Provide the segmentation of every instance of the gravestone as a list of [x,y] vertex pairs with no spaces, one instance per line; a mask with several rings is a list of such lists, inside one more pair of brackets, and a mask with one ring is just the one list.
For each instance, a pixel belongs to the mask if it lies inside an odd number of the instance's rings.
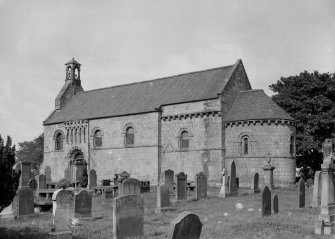
[[259,175],[260,174],[256,173],[255,174],[252,181],[251,190],[252,188],[253,193],[258,193],[260,192],[259,185]]
[[34,214],[34,193],[32,189],[28,188],[22,188],[18,190],[16,195],[14,199],[13,206],[14,214],[19,217],[21,216]]
[[170,203],[170,191],[168,186],[163,184],[164,185],[159,185],[157,188],[157,205],[156,212],[159,212],[171,210]]
[[76,194],[74,196],[74,210],[75,214],[79,214],[82,218],[91,218],[92,214],[92,195],[88,194],[89,193],[85,190],[81,190]]
[[175,176],[176,178],[176,200],[188,199],[187,198],[187,176],[184,172],[180,172]]
[[310,206],[313,207],[319,207],[321,203],[321,171],[316,171],[314,177],[314,181],[313,194],[312,201]]
[[97,178],[96,171],[93,169],[92,168],[89,172],[89,188],[96,187],[97,185]]
[[37,190],[38,186],[37,180],[35,178],[31,178],[29,181],[28,185],[30,185],[28,187],[33,190],[35,190],[33,191]]
[[174,171],[170,169],[166,170],[165,169],[164,176],[164,184],[169,187],[170,192],[172,193],[173,191],[173,187],[174,175]]
[[236,175],[236,166],[234,161],[232,161],[231,166],[230,176],[229,187],[229,191],[230,195],[236,195],[237,193]]
[[51,181],[51,170],[50,166],[46,166],[45,169],[46,182],[48,185]]
[[70,223],[71,225],[70,216],[70,206],[72,205],[73,199],[73,192],[68,190],[59,189],[54,192],[52,197],[53,205],[53,220],[52,224],[54,229],[54,232],[49,233],[50,238],[72,238],[72,233],[70,229]]
[[168,235],[167,239],[199,239],[200,237],[201,232],[202,228],[202,224],[199,218],[196,214],[189,212],[186,211],[178,215],[171,223],[170,230],[169,228]]
[[127,195],[131,194],[140,195],[141,182],[138,180],[134,178],[127,178],[129,179],[125,179],[122,183],[121,189],[120,193],[121,192],[120,196]]
[[279,211],[279,205],[278,196],[276,193],[273,197],[272,208],[273,206],[273,214],[277,214]]
[[38,184],[38,189],[45,189],[47,188],[46,183],[46,178],[45,174],[40,174],[40,176],[39,174],[37,178]]
[[113,199],[113,239],[118,239],[130,237],[138,237],[143,236],[144,210],[143,205],[143,198],[139,195],[124,195]]
[[226,197],[226,187],[227,189],[226,182],[226,172],[225,168],[223,168],[221,173],[222,175],[222,184],[220,190],[219,197],[224,198]]
[[19,185],[19,188],[28,187],[29,187],[29,181],[31,177],[31,162],[27,161],[22,161],[20,167],[21,173]]
[[102,194],[99,195],[95,194],[93,195],[92,196],[92,218],[112,218],[113,208],[113,198],[107,198]]
[[199,172],[201,173],[196,174],[195,178],[196,186],[196,200],[198,200],[202,198],[206,198],[207,196],[207,180],[206,176],[203,172]]
[[269,186],[265,186],[262,194],[262,216],[267,216],[271,215],[271,193],[268,187]]
[[298,199],[299,197],[298,203],[298,207],[300,208],[304,208],[305,206],[305,182],[301,177],[298,183]]
[[275,168],[275,167],[271,165],[271,158],[269,153],[268,152],[267,161],[267,166],[266,164],[263,168],[264,172],[264,186],[268,186],[270,188],[268,189],[272,189],[276,186],[274,186],[273,172]]
[[67,179],[65,180],[70,182],[71,180],[70,173],[70,169],[68,168],[67,167],[64,171],[64,178]]

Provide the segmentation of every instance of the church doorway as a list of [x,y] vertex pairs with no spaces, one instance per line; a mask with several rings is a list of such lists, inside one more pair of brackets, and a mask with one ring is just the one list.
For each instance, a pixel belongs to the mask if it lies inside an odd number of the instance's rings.
[[75,149],[75,150],[69,152],[70,162],[69,161],[70,177],[70,181],[73,185],[73,183],[77,184],[77,182],[79,182],[84,172],[87,168],[87,163],[84,158],[83,152],[79,149]]

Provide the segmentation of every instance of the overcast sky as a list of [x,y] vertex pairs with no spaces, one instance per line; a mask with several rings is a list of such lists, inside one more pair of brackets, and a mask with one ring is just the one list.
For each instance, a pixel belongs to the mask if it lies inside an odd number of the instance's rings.
[[54,100],[64,83],[65,77],[65,63],[73,57],[82,64],[81,79],[84,90],[88,90],[133,82],[153,79],[166,76],[234,64],[238,58],[242,59],[253,89],[265,89],[267,94],[272,94],[268,86],[284,76],[296,75],[305,70],[310,71],[335,72],[335,1],[331,0],[314,1],[306,0],[295,0],[203,1],[160,0],[104,1],[73,0],[60,1],[0,0],[0,132],[2,136],[10,135],[15,143],[33,139],[43,132],[42,123],[54,108]]

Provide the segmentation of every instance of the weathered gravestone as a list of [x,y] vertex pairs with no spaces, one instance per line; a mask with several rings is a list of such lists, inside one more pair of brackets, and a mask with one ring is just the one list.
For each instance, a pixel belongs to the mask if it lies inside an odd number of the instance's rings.
[[313,194],[312,201],[310,206],[313,207],[319,207],[321,203],[321,171],[316,171],[314,177],[314,181]]
[[27,161],[22,161],[20,167],[21,173],[19,185],[19,188],[28,187],[29,187],[29,181],[31,177],[31,162]]
[[278,196],[276,193],[273,197],[272,205],[273,209],[272,208],[273,214],[277,214],[279,211],[279,205]]
[[36,189],[37,191],[38,185],[37,180],[35,178],[31,178],[29,181],[28,186],[29,188],[35,191]]
[[170,192],[172,193],[173,191],[173,187],[174,175],[174,171],[170,169],[166,170],[165,169],[164,176],[164,184],[169,187]]
[[49,233],[50,238],[72,238],[72,233],[70,229],[71,222],[70,215],[70,208],[73,202],[73,192],[68,190],[59,189],[54,192],[52,197],[53,203],[53,220],[52,225],[53,223],[54,232]]
[[128,178],[123,181],[122,184],[119,196],[133,194],[140,195],[141,182],[138,180],[134,178]]
[[196,200],[198,200],[202,198],[206,198],[207,196],[207,180],[206,176],[203,172],[199,172],[201,173],[196,174],[195,178],[196,186]]
[[271,193],[268,186],[265,186],[262,194],[262,216],[267,216],[271,215]]
[[48,185],[51,181],[51,170],[50,166],[46,166],[45,168],[46,182]]
[[18,190],[13,203],[14,214],[19,217],[21,216],[34,214],[34,193],[32,189],[28,188],[22,188]]
[[93,169],[92,168],[89,172],[89,188],[96,187],[97,185],[97,178],[96,171]]
[[175,176],[176,178],[176,200],[188,199],[187,198],[187,176],[184,172],[180,172]]
[[163,184],[164,185],[159,185],[157,188],[157,205],[156,212],[159,213],[157,212],[167,211],[172,209],[170,206],[170,191],[168,186]]
[[66,180],[66,181],[70,182],[71,180],[70,173],[70,169],[68,168],[67,167],[64,171],[64,177]]
[[74,196],[74,211],[75,215],[79,215],[83,218],[91,218],[92,216],[92,195],[88,194],[89,193],[85,190],[81,190],[76,194]]
[[201,232],[202,228],[202,224],[199,218],[196,214],[189,212],[184,212],[180,214],[179,214],[177,218],[174,219],[171,223],[171,225],[168,234],[168,239],[199,239],[200,237]]
[[104,193],[99,195],[95,194],[92,197],[92,218],[110,218],[112,217],[113,207],[113,198],[106,198]]
[[259,185],[259,175],[260,174],[256,173],[255,174],[252,181],[251,189],[253,192],[254,193],[258,193],[260,192]]
[[304,208],[305,206],[305,182],[301,177],[298,183],[298,207],[300,208]]
[[130,237],[138,237],[143,236],[144,210],[143,205],[143,198],[139,195],[125,195],[115,198],[113,201],[113,239],[118,239]]
[[39,189],[45,189],[47,188],[46,183],[46,178],[45,174],[41,174],[37,176],[38,188]]
[[229,191],[230,195],[235,195],[239,192],[237,192],[236,175],[236,166],[234,161],[232,161],[231,166],[230,176],[229,187]]

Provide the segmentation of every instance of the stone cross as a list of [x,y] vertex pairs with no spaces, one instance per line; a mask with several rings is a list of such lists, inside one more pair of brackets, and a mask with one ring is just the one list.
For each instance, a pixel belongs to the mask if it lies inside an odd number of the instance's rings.
[[96,187],[97,185],[97,178],[96,171],[93,169],[92,168],[89,172],[89,179],[88,177],[89,184],[89,188]]
[[271,193],[268,187],[269,186],[265,186],[262,194],[262,216],[267,216],[271,215]]
[[170,229],[169,229],[167,238],[170,239],[199,239],[200,237],[201,232],[202,228],[202,224],[199,218],[196,214],[189,212],[185,211],[177,216],[171,223]]
[[237,192],[236,175],[236,166],[234,161],[232,161],[231,165],[230,178],[229,187],[229,191],[230,195],[235,195],[239,192]]
[[271,159],[270,154],[268,154],[267,163],[268,164],[263,167],[264,173],[264,186],[268,186],[270,190],[274,188],[273,172],[275,168],[275,167],[270,164],[271,163]]
[[139,195],[124,195],[113,199],[113,239],[118,239],[130,237],[139,237],[143,236],[144,211],[143,204],[143,198]]
[[175,176],[176,178],[176,200],[188,199],[187,198],[187,176],[184,172],[180,172]]
[[226,185],[227,187],[226,182],[226,170],[227,169],[223,168],[221,173],[222,175],[222,184],[220,190],[219,197],[224,198],[226,197]]
[[279,206],[278,195],[276,194],[273,196],[272,207],[273,214],[277,214],[279,211]]
[[123,180],[120,192],[120,196],[132,194],[140,195],[140,192],[141,184],[139,180],[134,178],[128,178],[128,179]]
[[81,216],[81,218],[91,218],[92,216],[92,195],[88,194],[89,193],[85,190],[80,190],[79,192],[74,195],[74,210],[75,214],[77,214]]
[[259,185],[259,174],[257,173],[255,173],[254,177],[252,179],[252,183],[251,188],[253,192],[254,193],[258,193],[260,192]]
[[305,180],[304,182],[303,178],[300,178],[298,185],[298,199],[299,197],[298,203],[298,207],[300,208],[304,208],[305,206]]
[[196,200],[198,200],[202,198],[206,198],[207,196],[207,180],[206,176],[203,172],[199,172],[201,173],[196,174],[195,178],[196,188]]
[[310,206],[313,207],[319,207],[321,203],[321,171],[316,171],[314,177],[314,181],[313,194],[312,201]]

